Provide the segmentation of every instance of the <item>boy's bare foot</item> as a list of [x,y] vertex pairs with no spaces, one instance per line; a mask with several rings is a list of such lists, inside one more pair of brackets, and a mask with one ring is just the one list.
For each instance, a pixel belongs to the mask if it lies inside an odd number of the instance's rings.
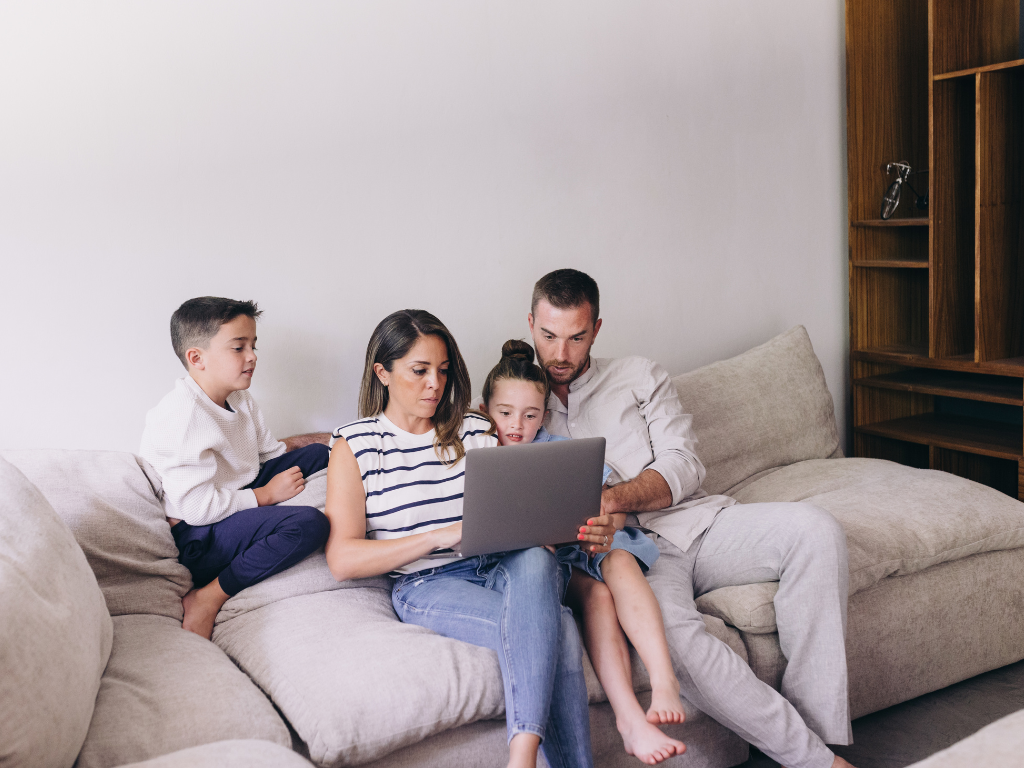
[[194,589],[188,592],[182,599],[184,614],[182,625],[185,630],[190,631],[208,640],[211,639],[216,617],[228,596],[220,587],[219,580],[215,580],[199,590]]
[[647,721],[655,725],[677,723],[682,723],[685,719],[685,714],[678,690],[678,683],[674,688],[658,689],[652,690],[651,704],[647,711],[646,716]]
[[646,765],[655,765],[675,755],[683,753],[686,748],[683,743],[666,735],[657,727],[646,720],[637,718],[636,721],[619,728],[627,754],[633,755]]

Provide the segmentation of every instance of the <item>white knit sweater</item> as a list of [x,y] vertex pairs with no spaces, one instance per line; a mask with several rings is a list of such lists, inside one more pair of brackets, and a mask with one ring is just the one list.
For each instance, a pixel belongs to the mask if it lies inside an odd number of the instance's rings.
[[177,518],[195,526],[215,523],[240,510],[258,507],[254,490],[241,490],[256,478],[262,463],[286,452],[285,444],[271,437],[255,399],[245,390],[233,392],[227,398],[230,411],[214,403],[189,375],[178,380],[173,388],[147,416],[139,454],[152,464],[162,478],[164,513],[170,518]]

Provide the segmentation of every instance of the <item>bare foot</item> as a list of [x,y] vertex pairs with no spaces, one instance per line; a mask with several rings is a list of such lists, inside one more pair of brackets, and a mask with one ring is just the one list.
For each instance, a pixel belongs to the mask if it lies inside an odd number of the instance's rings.
[[646,765],[655,765],[674,755],[681,754],[687,749],[683,743],[664,734],[659,728],[644,720],[639,718],[634,722],[619,728],[627,754],[633,755]]
[[213,582],[198,590],[194,589],[188,592],[182,599],[184,614],[182,625],[185,630],[192,632],[208,640],[211,639],[216,617],[221,607],[229,597],[220,587],[219,582],[216,578]]
[[832,768],[854,768],[849,762],[839,756],[835,756]]
[[658,690],[652,690],[651,704],[646,714],[646,720],[655,725],[675,723],[682,723],[685,719],[685,713],[678,692],[678,684],[673,688]]

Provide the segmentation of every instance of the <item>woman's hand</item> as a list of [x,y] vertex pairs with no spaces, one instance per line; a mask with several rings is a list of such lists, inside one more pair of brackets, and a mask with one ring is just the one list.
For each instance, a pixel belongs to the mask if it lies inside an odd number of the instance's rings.
[[458,522],[430,532],[435,538],[435,549],[456,549],[461,542],[462,530],[462,522]]

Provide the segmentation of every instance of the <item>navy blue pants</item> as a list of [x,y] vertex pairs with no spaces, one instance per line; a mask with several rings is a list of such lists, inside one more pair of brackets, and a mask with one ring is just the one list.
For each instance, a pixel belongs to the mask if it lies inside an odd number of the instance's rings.
[[[193,578],[194,587],[199,588],[219,578],[220,586],[228,595],[232,595],[294,565],[326,543],[330,528],[328,519],[316,508],[303,506],[266,506],[239,511],[212,525],[192,526],[182,520],[171,529],[179,552],[179,561],[188,568]],[[265,463],[249,488],[261,488],[282,471],[298,465],[305,477],[327,467],[330,451],[323,444],[313,444],[287,453]]]

